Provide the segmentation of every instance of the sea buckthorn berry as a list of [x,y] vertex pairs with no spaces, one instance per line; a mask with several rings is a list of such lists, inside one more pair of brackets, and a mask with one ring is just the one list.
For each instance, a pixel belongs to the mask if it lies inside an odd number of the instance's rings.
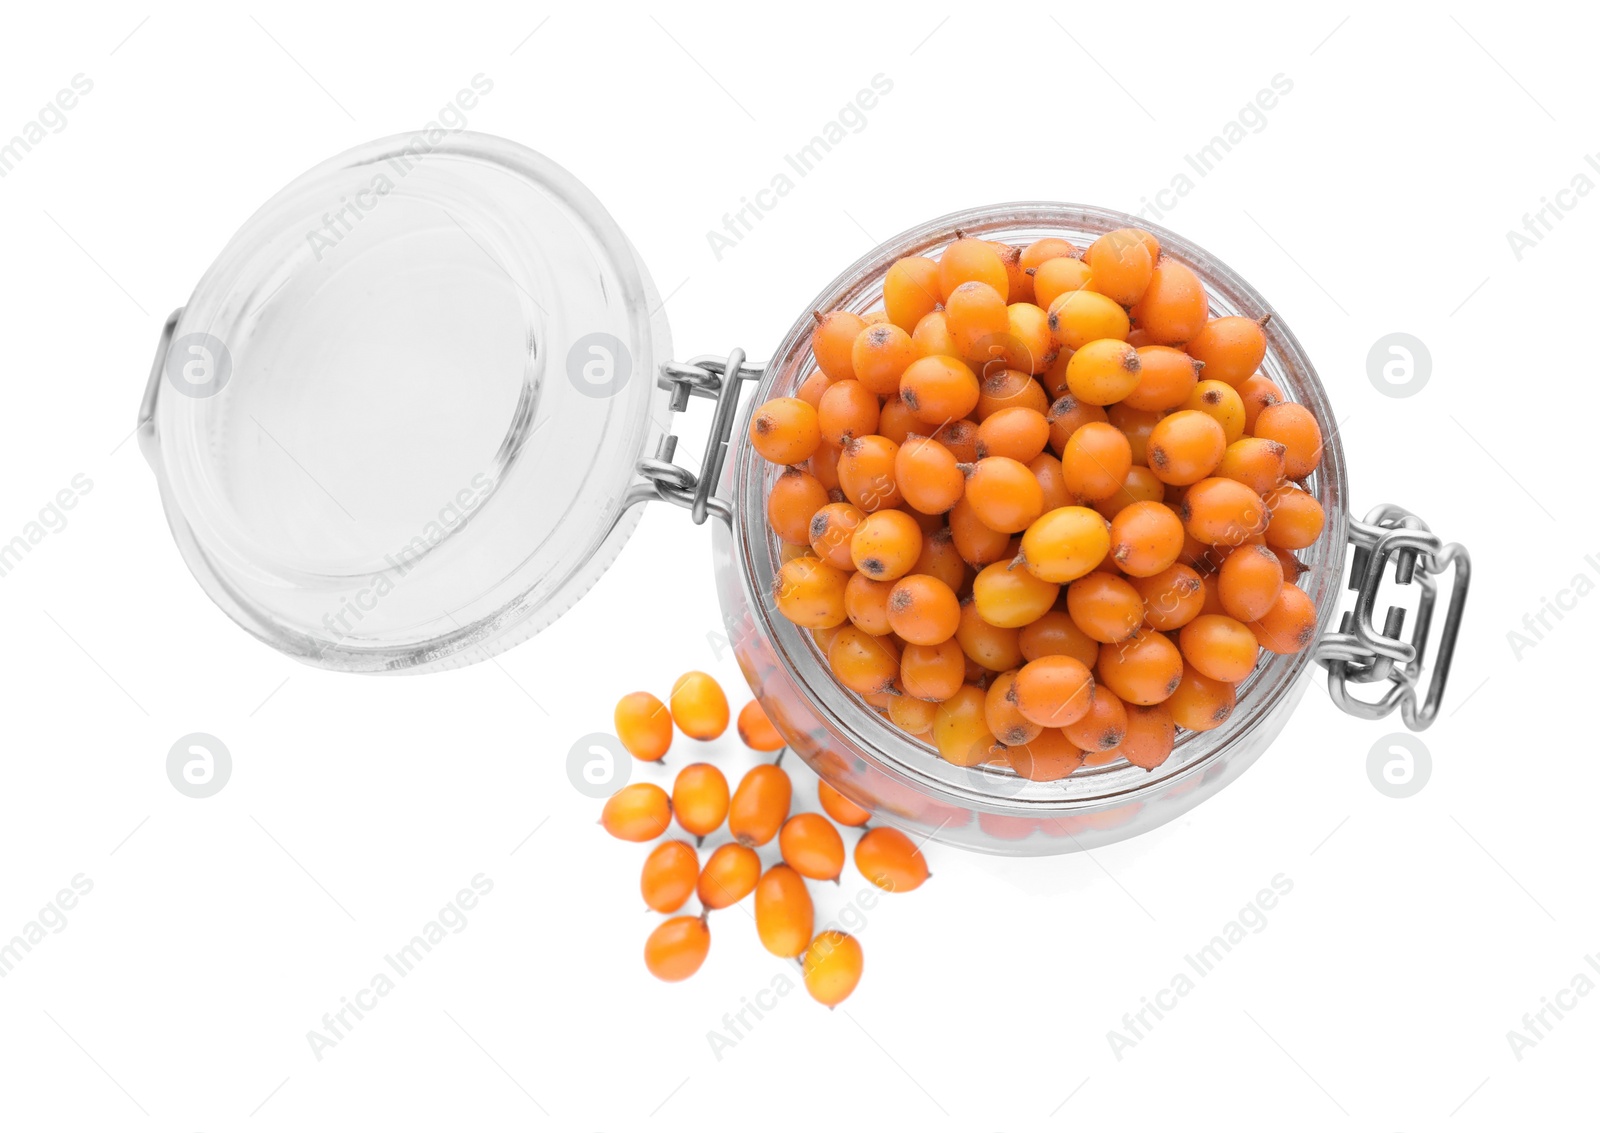
[[721,826],[727,815],[730,795],[726,778],[717,766],[701,762],[688,765],[681,769],[675,778],[672,795],[672,808],[674,816],[685,831],[701,839]]
[[852,935],[836,930],[828,929],[818,934],[806,949],[801,959],[804,982],[808,993],[816,1001],[831,1009],[849,997],[858,985],[865,967],[861,944]]
[[1001,456],[1026,464],[1043,452],[1050,437],[1050,426],[1043,413],[1037,409],[1018,406],[999,410],[987,417],[979,426],[978,437],[980,457]]
[[1052,452],[1047,451],[1027,462],[1028,469],[1033,473],[1041,488],[1044,509],[1046,513],[1061,507],[1074,506],[1078,499],[1068,487],[1060,459]]
[[953,591],[958,592],[962,590],[967,579],[967,566],[956,548],[949,527],[944,527],[924,536],[922,551],[911,573],[928,575],[941,581]]
[[1156,344],[1177,345],[1189,342],[1201,331],[1207,319],[1208,304],[1203,285],[1191,269],[1169,257],[1162,257],[1155,266],[1149,283],[1140,299],[1132,306],[1131,315]]
[[974,580],[972,590],[974,603],[980,616],[991,625],[1003,628],[1017,629],[1034,621],[1052,607],[1059,593],[1059,585],[1043,580],[1028,571],[1009,563],[997,562],[984,568]]
[[803,555],[782,564],[774,579],[774,599],[779,610],[788,620],[804,628],[818,629],[838,626],[846,620],[845,594],[849,576],[846,572],[815,557]]
[[1150,411],[1133,409],[1121,403],[1109,406],[1107,413],[1108,422],[1124,434],[1129,443],[1134,465],[1147,466],[1149,439],[1156,425],[1165,415],[1165,411]]
[[1121,745],[1107,753],[1126,759],[1132,765],[1147,770],[1154,770],[1170,756],[1176,742],[1175,723],[1171,712],[1164,703],[1151,706],[1127,705],[1127,733]]
[[1179,629],[1201,613],[1204,603],[1204,585],[1197,572],[1185,565],[1175,564],[1152,576],[1134,579],[1133,584],[1144,602],[1146,622],[1154,629],[1165,632]]
[[875,432],[902,446],[911,434],[923,431],[927,428],[897,393],[883,400]]
[[1272,547],[1292,551],[1306,548],[1314,544],[1322,532],[1325,522],[1325,512],[1319,501],[1312,495],[1291,484],[1285,484],[1268,495],[1266,501],[1271,513],[1265,534],[1267,544]]
[[1267,345],[1263,321],[1240,316],[1228,316],[1210,320],[1187,345],[1187,352],[1206,366],[1206,378],[1222,381],[1231,387],[1237,387],[1254,374],[1264,359]]
[[1059,237],[1046,237],[1036,240],[1022,249],[1019,259],[1020,266],[1024,272],[1030,274],[1034,272],[1044,263],[1050,260],[1065,257],[1076,257],[1079,251],[1070,241]]
[[978,379],[969,366],[959,358],[946,356],[923,357],[908,366],[900,380],[900,395],[924,423],[937,426],[965,417],[976,407],[980,394]]
[[1066,486],[1077,498],[1096,501],[1117,492],[1133,465],[1132,449],[1125,435],[1110,423],[1088,422],[1071,435],[1063,449],[1061,461]]
[[1223,428],[1226,439],[1230,445],[1244,436],[1246,415],[1242,400],[1234,388],[1223,382],[1208,378],[1198,383],[1185,402],[1184,408],[1201,412],[1215,419]]
[[1092,272],[1091,288],[1124,306],[1130,306],[1139,300],[1151,282],[1154,266],[1151,251],[1143,239],[1143,233],[1130,229],[1120,229],[1105,234],[1096,239],[1083,254],[1083,260]]
[[737,843],[728,843],[718,847],[712,852],[700,874],[696,887],[696,895],[702,906],[708,910],[731,907],[753,891],[761,875],[760,856],[750,847]]
[[917,511],[927,514],[941,514],[949,510],[961,497],[965,489],[965,478],[954,455],[941,443],[929,437],[913,433],[900,446],[896,455],[895,468],[896,481],[905,502]]
[[1278,654],[1298,653],[1311,643],[1315,635],[1317,622],[1316,609],[1310,598],[1295,584],[1286,582],[1269,612],[1248,626],[1263,648]]
[[956,640],[967,657],[985,669],[998,672],[1019,666],[1023,661],[1016,628],[995,625],[985,620],[974,597],[970,596],[962,602],[962,617],[956,633]]
[[1243,483],[1265,499],[1283,482],[1285,467],[1285,448],[1280,443],[1257,437],[1243,437],[1229,444],[1220,463],[1214,471],[1215,475]]
[[[966,684],[954,695],[939,705],[932,730],[935,747],[946,762],[965,767],[976,766],[987,758],[987,753],[996,741],[986,723],[985,692],[973,685]],[[863,874],[874,880],[864,868]],[[858,867],[860,862],[858,842]]]
[[950,335],[943,307],[921,318],[912,334],[913,343],[917,350],[919,357],[942,356],[954,356],[956,352],[954,342]]
[[674,683],[669,699],[672,716],[679,729],[692,738],[705,741],[715,739],[725,731],[730,717],[729,707],[725,694],[715,679],[705,672],[691,671],[679,677]]
[[622,788],[607,799],[602,811],[601,824],[609,834],[624,841],[641,842],[653,840],[665,832],[671,819],[671,806],[667,793],[653,783],[635,783]]
[[1137,705],[1156,705],[1170,696],[1181,676],[1183,659],[1177,646],[1162,634],[1144,627],[1124,642],[1102,644],[1096,670],[1097,677],[1124,702]]
[[827,491],[816,477],[796,466],[791,466],[781,474],[771,488],[767,502],[767,513],[770,526],[786,543],[808,545],[810,524],[814,515],[830,502]]
[[1089,573],[1104,561],[1111,547],[1110,524],[1097,512],[1081,506],[1070,506],[1056,509],[1042,516],[1027,528],[1021,540],[1021,553],[1027,572],[1040,580],[1059,584],[1071,582]]
[[1120,339],[1099,339],[1087,343],[1077,350],[1068,362],[1066,376],[1069,391],[1082,402],[1104,406],[1118,402],[1137,386],[1140,370],[1140,360],[1137,350]]
[[825,316],[816,314],[817,324],[812,333],[812,350],[818,366],[832,381],[854,378],[852,355],[855,340],[868,323],[853,312],[835,311]]
[[1200,366],[1192,357],[1177,348],[1157,345],[1138,347],[1137,353],[1140,364],[1138,384],[1121,400],[1131,408],[1155,411],[1176,409],[1184,404],[1199,380]]
[[959,642],[953,639],[929,646],[908,644],[901,655],[900,682],[905,695],[902,699],[916,699],[929,702],[940,702],[954,695],[960,688],[964,680],[966,657]]
[[1222,725],[1231,716],[1236,704],[1236,693],[1234,683],[1208,677],[1190,664],[1186,664],[1178,687],[1164,703],[1178,726],[1196,732],[1209,731]]
[[900,650],[887,637],[876,637],[851,626],[840,628],[830,644],[828,652],[830,670],[845,686],[858,693],[892,693],[899,674]]
[[772,867],[762,876],[755,889],[755,916],[759,938],[769,952],[783,958],[797,958],[805,949],[811,938],[814,915],[814,907],[803,877],[790,866],[781,863]]
[[960,463],[971,463],[977,460],[977,426],[972,420],[958,419],[946,422],[933,433],[933,438],[950,450]]
[[1207,575],[1202,573],[1203,595],[1202,605],[1200,615],[1219,615],[1228,616],[1226,609],[1220,601],[1220,589],[1217,582],[1216,573]]
[[833,383],[823,392],[816,411],[821,437],[832,445],[841,446],[850,438],[871,435],[877,432],[880,421],[880,404],[877,396],[858,380],[844,379]]
[[1050,445],[1058,453],[1063,452],[1072,435],[1087,423],[1107,423],[1108,415],[1104,408],[1081,401],[1067,392],[1053,402],[1046,415],[1050,428]]
[[635,758],[645,762],[659,761],[669,750],[673,736],[673,722],[669,710],[658,698],[647,692],[635,692],[622,697],[618,702],[614,711],[614,724],[619,741]]
[[1226,615],[1200,615],[1179,630],[1179,647],[1185,660],[1201,673],[1215,680],[1237,683],[1253,672],[1258,656],[1258,645],[1255,635],[1246,624]]
[[1237,387],[1246,411],[1246,432],[1254,434],[1257,420],[1260,412],[1269,405],[1277,404],[1285,400],[1282,390],[1268,378],[1258,373],[1247,379]]
[[1066,656],[1076,658],[1088,668],[1097,662],[1099,644],[1081,629],[1066,611],[1051,610],[1018,631],[1017,643],[1023,659],[1030,661],[1047,656]]
[[1281,564],[1286,581],[1293,581],[1308,568],[1297,559],[1291,551],[1283,548],[1273,547],[1270,542],[1266,545],[1275,555]]
[[1229,616],[1246,623],[1262,618],[1271,608],[1284,582],[1283,568],[1276,555],[1267,546],[1248,544],[1237,548],[1224,560],[1216,579],[1219,600]]
[[964,497],[950,509],[948,520],[953,542],[964,562],[976,567],[997,561],[1006,555],[1010,543],[1009,534],[991,529],[979,519],[970,502]]
[[816,409],[798,398],[780,397],[764,403],[753,415],[749,432],[752,445],[763,458],[773,463],[785,465],[799,464],[815,452],[822,438]]
[[806,469],[820,481],[831,494],[839,488],[837,465],[842,452],[841,448],[824,439],[813,454],[805,463]]
[[886,322],[868,326],[858,335],[852,348],[852,367],[858,381],[876,396],[887,396],[896,392],[901,372],[919,356],[908,332],[891,323]]
[[871,812],[861,807],[824,780],[818,783],[819,802],[826,814],[839,824],[850,827],[864,826],[871,819]]
[[1059,349],[1050,330],[1047,311],[1031,302],[1013,302],[1007,308],[1008,330],[1000,344],[1000,357],[1007,367],[1030,375],[1042,373],[1054,359]]
[[816,557],[836,568],[847,571],[855,569],[850,553],[851,539],[856,529],[866,516],[852,504],[841,502],[825,504],[813,514],[808,528],[809,542]]
[[1114,492],[1092,502],[1092,507],[1110,522],[1126,508],[1138,502],[1161,502],[1164,498],[1165,487],[1145,465],[1133,464],[1129,469],[1122,482]]
[[1089,710],[1083,717],[1063,729],[1065,736],[1072,744],[1088,753],[1107,751],[1121,744],[1126,734],[1127,708],[1117,696],[1104,686],[1097,685],[1093,688]]
[[915,519],[905,512],[893,508],[872,513],[863,520],[852,535],[851,554],[856,569],[871,579],[889,581],[900,578],[911,570],[921,552],[922,532]]
[[1174,510],[1163,503],[1151,500],[1136,502],[1121,510],[1110,523],[1109,553],[1116,565],[1126,573],[1137,578],[1147,577],[1161,573],[1176,562],[1183,548],[1184,528],[1181,520]]
[[1322,453],[1322,433],[1314,416],[1302,405],[1292,402],[1283,402],[1263,409],[1256,418],[1254,432],[1256,436],[1281,443],[1285,448],[1285,473],[1290,480],[1299,480],[1314,471],[1320,461]]
[[1042,728],[1024,716],[1019,709],[1015,686],[1015,680],[1018,670],[1011,670],[1000,674],[992,680],[985,694],[985,719],[988,729],[1002,745],[1013,746],[1029,742],[1039,734]]
[[991,242],[1007,273],[1007,285],[1006,294],[1008,303],[1031,302],[1031,278],[1025,272],[1020,262],[1022,248],[1001,242]]
[[883,636],[892,632],[888,617],[888,598],[895,583],[888,581],[878,581],[858,572],[852,575],[846,587],[845,601],[847,617],[853,626],[873,636]]
[[885,437],[873,435],[862,437],[852,437],[842,448],[837,467],[840,487],[847,499],[865,512],[872,513],[883,509],[897,507],[903,500],[894,475],[895,464],[899,446]]
[[845,849],[839,832],[829,820],[820,814],[803,812],[792,816],[782,826],[779,836],[779,846],[784,862],[802,876],[813,880],[836,881],[842,871],[845,860]]
[[667,982],[676,982],[690,977],[698,971],[708,954],[710,943],[709,930],[703,917],[683,915],[671,918],[661,923],[650,935],[645,943],[644,956],[647,968],[654,977]]
[[879,888],[892,893],[910,892],[921,886],[930,876],[925,858],[916,844],[902,832],[891,827],[879,826],[865,832],[856,844],[853,857],[856,867],[863,877]]
[[1004,754],[1006,760],[1019,776],[1034,782],[1049,782],[1065,778],[1083,764],[1084,754],[1060,729],[1046,728],[1026,744],[1007,747]]
[[771,721],[758,700],[748,701],[738,714],[736,728],[742,742],[748,747],[758,751],[767,752],[777,751],[786,746],[786,742]]
[[795,396],[809,404],[815,409],[819,406],[821,396],[831,384],[831,380],[820,370],[815,370],[796,389]]
[[745,774],[731,797],[727,821],[730,833],[739,844],[755,847],[765,845],[775,836],[788,815],[792,798],[792,784],[787,773],[774,764],[758,764]]
[[641,871],[640,890],[647,907],[659,913],[672,913],[677,911],[695,891],[700,872],[696,850],[681,840],[671,840],[656,846],[647,857]]
[[945,312],[947,327],[960,357],[972,362],[983,362],[992,359],[987,347],[995,345],[1008,333],[1010,324],[1005,294],[984,283],[969,282],[960,284],[947,300]]
[[1042,263],[1035,271],[1033,278],[1034,302],[1047,312],[1059,297],[1067,293],[1087,288],[1091,281],[1091,270],[1079,259],[1071,257],[1057,257]]
[[971,416],[980,424],[995,413],[1008,408],[1022,408],[1033,409],[1042,415],[1048,412],[1049,400],[1042,387],[1027,373],[1021,370],[1005,367],[990,366],[980,381],[980,398]]
[[891,723],[912,736],[920,737],[931,730],[937,711],[937,704],[914,696],[902,694],[888,697],[885,711]]
[[1104,339],[1125,340],[1129,330],[1128,313],[1113,300],[1096,292],[1082,289],[1062,293],[1048,307],[1048,319],[1053,336],[1060,345],[1071,351],[1079,350],[1092,341]]
[[1007,293],[1009,285],[1005,266],[993,245],[986,241],[962,237],[948,245],[939,259],[939,281],[942,298],[947,302],[961,285],[968,282],[979,282],[989,287],[1002,296]]
[[1221,460],[1227,447],[1225,430],[1214,418],[1195,410],[1178,410],[1157,422],[1150,436],[1147,453],[1148,467],[1166,484],[1183,486],[1193,484],[1212,474]]
[[1220,477],[1208,477],[1190,487],[1178,509],[1179,516],[1183,519],[1186,531],[1201,542],[1217,546],[1234,546],[1254,540],[1265,532],[1268,519],[1267,505],[1258,494],[1240,482]]
[[1066,593],[1067,610],[1072,619],[1088,636],[1101,643],[1123,641],[1137,631],[1144,621],[1144,604],[1138,592],[1127,580],[1106,571],[1094,571],[1068,585]]
[[914,331],[921,319],[938,308],[943,299],[943,294],[939,281],[939,264],[933,260],[923,257],[905,257],[896,261],[887,271],[883,287],[885,310],[891,322],[908,333]]
[[1043,513],[1043,494],[1037,480],[1029,469],[1019,461],[1003,456],[984,457],[973,464],[963,466],[966,478],[964,499],[980,522],[993,530],[1009,533],[1022,531]]
[[887,598],[887,621],[893,632],[909,644],[928,646],[937,645],[952,638],[959,624],[960,616],[959,600],[951,587],[939,579],[927,575],[909,574],[893,584]]
[[1063,656],[1048,656],[1029,662],[1018,671],[1015,679],[1014,692],[1018,709],[1025,718],[1043,727],[1065,728],[1083,718],[1089,712],[1095,682],[1088,668],[1074,658]]

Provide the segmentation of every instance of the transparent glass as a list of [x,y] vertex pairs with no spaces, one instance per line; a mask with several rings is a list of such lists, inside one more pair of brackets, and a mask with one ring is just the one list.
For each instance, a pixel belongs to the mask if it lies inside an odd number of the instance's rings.
[[[1206,285],[1212,314],[1261,316],[1273,308],[1222,261],[1174,233],[1125,214],[1072,204],[1027,203],[990,206],[939,218],[888,241],[844,271],[803,313],[776,351],[734,431],[734,456],[725,469],[721,490],[734,506],[732,531],[719,531],[714,552],[719,589],[730,638],[745,675],[771,718],[810,767],[860,804],[892,815],[897,823],[952,845],[1017,856],[1069,852],[1122,840],[1170,821],[1225,787],[1267,749],[1302,695],[1314,665],[1310,648],[1292,656],[1270,655],[1240,689],[1238,706],[1226,725],[1208,733],[1183,733],[1171,758],[1151,773],[1121,761],[1048,783],[1030,783],[1004,767],[954,767],[837,684],[813,638],[778,614],[771,596],[781,548],[766,524],[764,499],[778,471],[755,455],[746,438],[751,406],[791,392],[815,366],[810,352],[811,310],[851,309],[860,312],[880,305],[883,274],[900,256],[936,254],[960,232],[1021,245],[1048,234],[1062,236],[1082,247],[1104,232],[1131,225],[1151,230],[1167,251],[1194,269]],[[1321,539],[1299,556],[1308,568],[1298,581],[1319,609],[1319,637],[1337,608],[1347,543],[1346,475],[1332,408],[1308,358],[1281,316],[1273,313],[1263,371],[1292,399],[1308,405],[1330,437],[1320,466],[1306,484],[1329,517]]]
[[270,200],[232,238],[184,307],[145,402],[147,444],[174,535],[194,575],[229,615],[262,640],[308,663],[345,671],[430,670],[480,659],[527,638],[571,605],[609,564],[639,518],[624,502],[640,455],[652,450],[670,413],[653,378],[672,348],[656,290],[628,239],[585,187],[541,155],[502,139],[462,132],[382,138],[307,171]]

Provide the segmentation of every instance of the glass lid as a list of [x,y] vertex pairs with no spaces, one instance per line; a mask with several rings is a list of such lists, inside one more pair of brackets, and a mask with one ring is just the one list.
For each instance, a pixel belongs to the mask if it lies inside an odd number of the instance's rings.
[[671,415],[655,374],[672,350],[658,295],[635,250],[595,198],[565,171],[531,150],[499,138],[460,132],[398,136],[371,142],[313,168],[271,198],[233,237],[167,330],[141,413],[142,443],[156,473],[170,524],[188,565],[214,600],[253,635],[309,664],[346,671],[427,670],[479,661],[532,635],[573,603],[610,563],[638,519],[625,502],[638,459],[653,449]]

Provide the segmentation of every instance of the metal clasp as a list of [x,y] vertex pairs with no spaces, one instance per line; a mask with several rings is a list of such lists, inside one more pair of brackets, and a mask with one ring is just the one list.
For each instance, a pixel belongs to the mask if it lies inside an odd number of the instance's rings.
[[[1436,717],[1447,682],[1470,581],[1470,555],[1460,544],[1444,544],[1418,516],[1388,503],[1371,511],[1364,522],[1352,522],[1349,537],[1354,550],[1348,588],[1357,594],[1353,608],[1343,614],[1339,632],[1326,635],[1317,645],[1314,658],[1328,669],[1329,695],[1343,711],[1364,719],[1379,719],[1399,708],[1407,727],[1416,732],[1427,728]],[[1406,609],[1390,606],[1381,631],[1371,621],[1378,592],[1391,561],[1396,582],[1420,588],[1415,623],[1409,639],[1403,637]],[[1455,576],[1428,683],[1423,691],[1424,662],[1438,589],[1436,578],[1453,567]],[[1385,683],[1389,686],[1376,702],[1355,697],[1350,685]]]
[[692,396],[716,400],[711,428],[698,475],[673,462],[679,437],[674,433],[661,438],[654,457],[641,459],[636,468],[646,483],[635,485],[625,500],[625,506],[658,498],[688,509],[695,524],[701,524],[712,513],[731,525],[731,503],[711,495],[725,464],[743,382],[760,380],[765,368],[746,364],[744,350],[735,347],[727,356],[700,355],[687,363],[669,362],[663,364],[656,384],[672,393],[670,408],[673,413],[683,412]]

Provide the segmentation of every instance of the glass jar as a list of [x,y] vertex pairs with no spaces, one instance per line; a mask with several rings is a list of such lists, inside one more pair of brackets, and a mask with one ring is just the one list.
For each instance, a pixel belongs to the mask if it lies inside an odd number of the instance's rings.
[[[612,560],[649,499],[682,505],[696,523],[716,516],[715,569],[728,635],[752,689],[797,754],[844,794],[909,829],[951,844],[1012,855],[1066,852],[1120,840],[1169,821],[1230,783],[1272,743],[1321,661],[1340,706],[1371,719],[1399,708],[1411,727],[1425,727],[1438,707],[1467,590],[1469,559],[1402,510],[1385,505],[1358,522],[1347,511],[1344,457],[1335,432],[1307,486],[1328,515],[1299,583],[1318,608],[1318,644],[1295,655],[1273,655],[1246,680],[1228,724],[1209,733],[1184,733],[1169,760],[1151,773],[1119,762],[1034,784],[1003,768],[952,766],[835,683],[813,638],[777,613],[771,595],[781,547],[766,525],[764,497],[777,473],[747,443],[751,407],[792,391],[810,370],[811,311],[877,307],[885,271],[900,256],[934,254],[957,233],[1016,243],[1056,234],[1080,245],[1129,224],[1145,228],[1205,282],[1213,316],[1270,312],[1267,302],[1219,260],[1167,230],[1110,210],[1046,203],[996,205],[936,219],[887,242],[847,269],[802,313],[765,368],[745,364],[742,350],[676,364],[650,276],[617,226],[582,186],[543,157],[505,140],[463,132],[431,142],[416,136],[377,140],[314,168],[281,191],[241,229],[164,331],[140,414],[141,435],[175,536],[192,571],[222,608],[255,636],[307,663],[350,672],[424,671],[483,659],[530,636],[570,606]],[[1324,423],[1336,419],[1308,358],[1281,318],[1273,318],[1263,372]],[[698,397],[713,403],[711,438],[697,472],[678,465],[669,420]],[[1392,562],[1394,578],[1420,592],[1409,638],[1396,608],[1377,629],[1371,607]],[[1438,576],[1455,570],[1425,694],[1420,694]],[[1354,606],[1330,632],[1348,557]],[[1384,690],[1376,701],[1352,695],[1364,683]]]

